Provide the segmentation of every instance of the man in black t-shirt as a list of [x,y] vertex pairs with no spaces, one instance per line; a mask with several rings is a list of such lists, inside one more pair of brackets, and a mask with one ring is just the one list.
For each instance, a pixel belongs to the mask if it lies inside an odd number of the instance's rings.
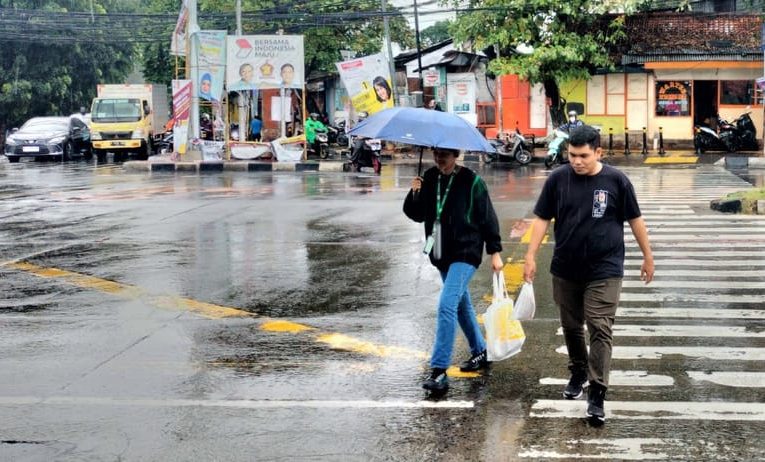
[[[569,166],[554,170],[547,179],[534,210],[536,217],[532,226],[531,239],[525,259],[524,277],[527,282],[533,281],[536,271],[536,254],[550,223],[554,219],[555,247],[550,270],[553,276],[553,298],[559,309],[563,332],[569,356],[570,380],[563,393],[565,399],[578,399],[589,382],[587,414],[596,425],[605,422],[604,402],[610,368],[612,345],[612,328],[620,295],[625,254],[623,221],[628,222],[644,257],[641,267],[641,278],[647,285],[654,277],[654,264],[646,227],[640,211],[632,184],[622,172],[601,162],[600,132],[586,125],[572,129],[569,140]],[[586,321],[591,347],[588,353],[585,341],[584,325]]]

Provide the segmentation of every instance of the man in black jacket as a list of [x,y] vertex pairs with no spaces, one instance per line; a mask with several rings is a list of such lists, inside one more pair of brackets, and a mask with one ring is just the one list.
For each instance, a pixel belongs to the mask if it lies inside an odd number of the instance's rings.
[[492,267],[495,272],[501,271],[503,263],[500,253],[502,249],[498,221],[485,184],[477,174],[469,169],[455,164],[460,151],[436,148],[433,152],[436,166],[426,171],[423,176],[414,178],[404,204],[404,212],[413,221],[424,222],[426,241],[424,252],[429,255],[431,262],[439,271],[444,284],[438,306],[436,337],[430,362],[431,374],[422,386],[427,390],[441,392],[448,390],[448,381],[446,370],[450,366],[457,322],[467,338],[472,356],[460,366],[463,372],[476,371],[487,367],[486,345],[475,315],[468,288],[469,283],[475,271],[481,262],[484,245],[492,260]]

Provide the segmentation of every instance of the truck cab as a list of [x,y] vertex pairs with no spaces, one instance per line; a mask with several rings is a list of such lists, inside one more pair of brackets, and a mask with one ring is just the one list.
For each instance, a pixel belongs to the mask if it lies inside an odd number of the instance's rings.
[[146,160],[151,155],[153,135],[163,130],[167,115],[167,98],[165,87],[156,85],[99,85],[98,96],[93,101],[91,109],[91,135],[93,152],[101,163],[105,160],[107,152],[113,152],[117,159],[134,152],[140,160]]

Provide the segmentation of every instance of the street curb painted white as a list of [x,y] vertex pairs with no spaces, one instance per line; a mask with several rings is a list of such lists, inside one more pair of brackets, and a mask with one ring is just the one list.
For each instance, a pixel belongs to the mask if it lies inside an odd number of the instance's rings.
[[343,162],[319,162],[315,161],[297,162],[234,161],[218,161],[214,162],[196,161],[128,161],[123,164],[123,169],[128,172],[151,172],[162,173],[185,172],[208,173],[217,173],[221,171],[242,172],[260,172],[267,171],[290,172],[344,172]]

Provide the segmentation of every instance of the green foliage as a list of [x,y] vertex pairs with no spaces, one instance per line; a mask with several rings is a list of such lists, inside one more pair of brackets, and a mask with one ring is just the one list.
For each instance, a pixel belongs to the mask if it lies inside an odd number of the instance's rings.
[[622,16],[616,16],[604,21],[605,7],[615,8],[619,3],[623,8],[635,2],[608,2],[588,0],[485,0],[475,7],[488,8],[459,16],[453,31],[458,41],[471,41],[478,50],[495,45],[500,49],[500,57],[491,63],[490,69],[497,74],[516,74],[534,83],[551,81],[558,82],[588,77],[595,69],[614,67],[609,53],[624,37]]
[[645,7],[645,0],[478,0],[471,4],[476,10],[458,16],[456,23],[451,29],[457,42],[472,43],[473,48],[481,50],[494,46],[499,53],[499,57],[490,63],[490,70],[498,75],[515,74],[530,82],[544,84],[547,95],[552,101],[551,112],[554,120],[559,121],[564,111],[558,89],[560,83],[577,79],[587,79],[595,70],[615,68],[614,53],[627,37],[624,31],[624,15]]
[[[0,37],[0,127],[0,134],[7,128],[18,126],[30,117],[46,115],[67,115],[75,112],[83,105],[88,107],[96,92],[96,84],[121,82],[133,68],[133,46],[128,44],[83,43],[77,42],[50,43],[13,41]],[[16,1],[12,2],[15,8],[54,11],[89,11],[90,0],[30,1]],[[115,1],[93,1],[94,13],[104,12],[107,6],[119,5],[123,8],[127,2]]]
[[451,38],[449,28],[452,24],[452,22],[448,20],[435,22],[437,23],[420,31],[420,39],[423,46],[427,47]]

